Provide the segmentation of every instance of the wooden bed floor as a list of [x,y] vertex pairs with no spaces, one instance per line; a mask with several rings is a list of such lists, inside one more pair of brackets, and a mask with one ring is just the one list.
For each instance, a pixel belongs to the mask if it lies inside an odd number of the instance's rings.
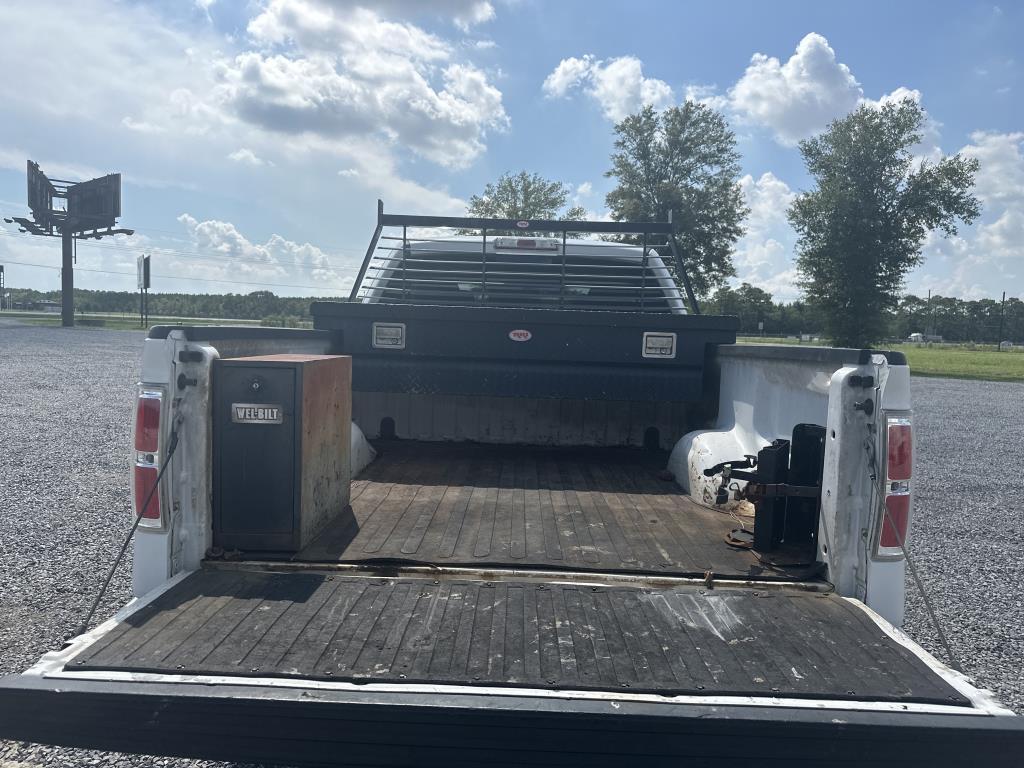
[[534,688],[647,692],[665,694],[767,696],[938,703],[967,706],[971,703],[930,670],[917,656],[884,633],[865,611],[837,595],[782,589],[717,588],[709,591],[694,585],[657,589],[503,580],[355,577],[312,571],[270,573],[235,569],[229,565],[197,571],[102,636],[66,667],[73,672],[109,670],[143,673],[312,679],[336,682],[523,686]]
[[673,482],[658,478],[667,456],[633,449],[570,449],[397,441],[378,444],[379,456],[352,484],[351,515],[337,520],[295,559],[311,562],[405,561],[478,567],[502,566],[703,576],[708,571],[722,577],[799,578],[808,574],[765,569],[751,552],[726,546],[724,536],[739,525],[730,515],[696,504]]

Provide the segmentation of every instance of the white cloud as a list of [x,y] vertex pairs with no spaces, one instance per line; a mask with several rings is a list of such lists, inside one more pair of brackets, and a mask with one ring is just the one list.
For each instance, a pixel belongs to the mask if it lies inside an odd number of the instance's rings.
[[[108,124],[115,108],[116,120],[128,115],[123,125],[137,128],[149,121],[139,118],[146,107],[176,86],[189,85],[205,75],[186,52],[189,48],[200,58],[207,56],[213,42],[203,33],[186,34],[165,23],[155,10],[139,5],[80,0],[73,3],[51,4],[48,10],[39,3],[12,3],[4,6],[4,23],[0,31],[0,54],[8,72],[17,71],[17,76],[0,78],[0,98],[4,102],[5,120],[9,115],[28,114],[71,118],[80,129],[88,119]],[[38,56],[41,50],[49,51],[46,56]]]
[[484,138],[488,130],[503,130],[509,121],[502,105],[502,96],[481,71],[467,64],[450,63],[440,71],[439,84],[434,86],[412,60],[389,56],[363,59],[356,68],[340,69],[324,55],[296,58],[248,52],[220,65],[217,95],[223,107],[235,117],[251,125],[273,132],[313,135],[344,142],[360,136],[377,135],[443,166],[465,167],[485,150]]
[[1009,204],[1024,205],[1024,155],[1022,151],[1024,132],[1000,133],[979,131],[971,134],[971,143],[961,149],[964,155],[978,160],[980,166],[976,181],[976,191],[983,202],[987,205],[1004,205]]
[[[723,95],[715,85],[691,83],[683,88],[683,100],[699,102],[726,114],[735,122],[766,127],[780,144],[791,146],[826,127],[829,122],[848,113],[864,102],[877,105],[907,97],[920,101],[920,92],[902,86],[874,101],[866,99],[860,85],[847,65],[838,61],[835,52],[823,36],[811,32],[801,40],[793,53],[785,62],[762,53],[755,53],[742,76]],[[543,81],[542,92],[549,98],[563,98],[580,89],[598,103],[607,119],[617,121],[649,104],[659,109],[672,105],[675,98],[672,87],[662,80],[645,76],[641,60],[631,55],[602,61],[589,54],[562,59]],[[938,136],[934,126],[925,134]]]
[[[178,269],[187,268],[189,276],[215,280],[306,286],[315,286],[323,284],[324,288],[343,289],[351,287],[355,265],[350,258],[345,265],[332,265],[331,260],[323,250],[309,243],[297,243],[274,233],[264,244],[254,243],[247,238],[230,222],[215,220],[200,221],[187,213],[179,216],[178,221],[184,226],[193,247],[198,255],[207,259],[188,259],[172,251],[161,252],[159,248],[152,249],[156,257],[173,267],[175,261],[180,262]],[[294,294],[295,290],[281,290]]]
[[558,98],[568,96],[568,91],[580,85],[589,75],[594,63],[594,58],[590,54],[580,58],[572,57],[562,60],[547,77],[542,85],[542,89],[545,95],[552,98]]
[[1024,210],[1014,208],[1004,210],[996,220],[979,226],[977,236],[978,250],[985,255],[1008,266],[1012,263],[1019,267],[1024,265]]
[[[374,2],[370,11],[343,0],[251,3],[244,10],[261,23],[248,34],[223,38],[195,12],[180,14],[144,4],[83,0],[58,8],[52,0],[44,0],[44,8],[12,5],[0,30],[0,63],[37,62],[17,78],[0,81],[5,116],[0,121],[0,165],[24,174],[26,156],[41,161],[48,174],[78,180],[121,170],[130,185],[167,186],[158,178],[185,179],[204,189],[224,190],[224,196],[203,199],[206,212],[188,209],[198,224],[218,220],[217,205],[237,194],[249,194],[244,167],[260,165],[266,184],[260,191],[262,210],[279,210],[281,219],[311,231],[334,229],[338,246],[362,251],[364,225],[369,226],[372,198],[381,195],[392,212],[462,214],[466,204],[440,181],[422,182],[410,177],[418,157],[452,167],[465,166],[486,150],[487,135],[509,124],[494,77],[473,64],[477,51],[454,28],[483,23],[493,12],[492,4],[460,0]],[[249,246],[266,249],[278,262],[252,262],[270,282],[310,284],[314,277],[306,265],[289,265],[285,238],[280,241],[251,241]],[[84,244],[79,253],[84,266],[134,273],[134,256],[144,239],[137,235],[116,260],[103,248]],[[172,255],[159,238],[146,246],[161,255],[161,271],[219,279],[229,273],[213,265]],[[46,155],[40,143],[47,127],[72,117],[78,127],[62,155]],[[153,198],[129,192],[124,224],[138,224],[140,210],[151,221],[160,221]],[[416,17],[447,18],[450,36],[418,26]],[[180,282],[173,288],[206,291],[231,289],[221,283]],[[82,286],[108,285],[106,274],[82,272]],[[110,276],[109,284],[131,290],[134,279]],[[259,214],[245,213],[234,232],[241,232]],[[278,13],[278,27],[271,24],[270,12]]]
[[641,60],[631,55],[602,61],[588,54],[580,58],[572,57],[563,59],[547,77],[542,86],[543,93],[550,98],[560,98],[568,96],[570,91],[580,88],[599,104],[605,117],[609,120],[616,122],[648,105],[661,109],[671,105],[674,97],[671,87],[664,81],[644,76]]
[[250,166],[257,167],[274,164],[259,157],[250,149],[244,147],[228,154],[227,158],[237,163]]
[[727,109],[729,105],[729,101],[727,97],[717,93],[717,87],[713,85],[701,84],[690,84],[685,87],[684,94],[684,100],[704,104],[718,111],[723,111]]
[[359,176],[359,171],[354,168],[347,168],[338,171],[338,175],[344,177],[348,177],[350,178]]
[[[113,8],[101,0],[82,0],[40,22],[40,15],[16,7],[4,30],[17,29],[17,34],[0,32],[3,60],[34,60],[40,47],[52,45],[62,54],[45,58],[15,85],[9,78],[0,82],[0,97],[5,101],[5,116],[35,115],[42,121],[66,114],[109,127],[111,103],[117,105],[119,123],[137,147],[150,146],[149,156],[174,156],[178,168],[178,150],[197,158],[212,150],[222,156],[235,153],[241,144],[262,161],[274,160],[283,145],[344,153],[346,144],[373,140],[400,160],[411,153],[448,167],[465,167],[485,151],[487,133],[504,130],[509,122],[499,89],[465,57],[475,49],[455,45],[410,23],[382,18],[381,11],[484,21],[493,11],[492,5],[468,0],[438,0],[430,4],[401,0],[373,4],[373,11],[342,0],[273,0],[258,10],[249,25],[250,41],[238,41],[243,50],[227,54],[214,52],[225,40],[213,40],[205,27],[182,32],[148,7]],[[76,76],[72,83],[62,74],[73,60]],[[111,77],[112,72],[133,72],[132,77]],[[192,136],[196,139],[191,151],[182,149]],[[115,31],[131,27],[131,36]]]
[[930,234],[924,244],[925,263],[914,271],[908,280],[908,290],[923,295],[929,288],[942,295],[970,298],[998,298],[1004,289],[1011,295],[1022,295],[1024,268],[1024,133],[978,132],[971,134],[971,143],[961,149],[962,155],[979,160],[975,191],[983,205],[982,215],[974,226],[962,228],[957,237],[945,239],[934,233]]
[[385,20],[376,12],[367,8],[347,7],[345,3],[332,4],[314,0],[272,0],[265,9],[248,24],[247,30],[257,43],[280,45],[291,42],[301,50],[338,54],[343,58],[368,53],[379,55],[389,51],[397,58],[423,62],[444,60],[450,56],[450,44],[412,24]]
[[464,32],[468,32],[472,27],[493,20],[496,14],[493,4],[487,0],[321,0],[320,2],[338,7],[353,6],[372,7],[395,17],[406,18],[417,16],[445,19]]
[[580,183],[576,188],[575,193],[578,197],[588,197],[593,194],[593,187],[590,181]]
[[[274,233],[263,244],[252,242],[233,223],[216,220],[201,221],[187,213],[178,217],[186,232],[185,244],[167,248],[144,234],[106,238],[99,243],[84,240],[78,249],[77,285],[108,290],[135,290],[135,261],[139,252],[153,254],[154,290],[161,292],[177,291],[246,293],[258,290],[271,290],[280,295],[343,295],[351,288],[358,265],[358,257],[330,256],[314,244],[295,242]],[[59,265],[59,247],[46,238],[17,235],[15,227],[0,223],[0,261],[8,264],[8,283],[21,288],[56,290],[61,285],[55,265]]]
[[730,107],[745,119],[769,128],[781,144],[792,145],[825,127],[828,122],[853,110],[863,97],[863,90],[848,67],[837,60],[834,51],[824,37],[812,32],[801,40],[792,56],[784,64],[777,58],[755,53],[744,74],[729,91]]
[[121,122],[124,127],[130,130],[142,133],[161,133],[166,130],[161,126],[142,121],[137,121],[129,116],[125,116]]
[[873,100],[865,98],[861,99],[861,103],[869,105],[878,108],[886,104],[903,102],[902,101],[908,98],[918,104],[922,103],[922,95],[920,91],[916,89],[911,89],[901,86],[893,91],[884,95],[877,100]]
[[465,7],[454,15],[453,20],[456,26],[467,33],[473,26],[493,20],[496,14],[493,5],[485,0],[479,0],[474,2],[464,3]]
[[796,283],[794,248],[796,237],[785,215],[796,195],[786,183],[770,172],[756,178],[748,174],[739,180],[745,203],[750,210],[744,237],[737,242],[734,260],[737,271],[737,282],[747,282],[772,293],[776,300],[790,301],[798,297],[799,293]]
[[[343,142],[372,135],[447,167],[465,167],[484,151],[487,132],[504,130],[509,122],[502,103],[502,95],[483,71],[456,57],[449,43],[409,23],[388,21],[375,12],[341,3],[333,6],[314,0],[273,0],[248,26],[249,33],[259,43],[279,48],[278,52],[249,51],[218,62],[214,101],[226,115],[262,130]],[[451,8],[473,9],[473,4],[450,3]]]

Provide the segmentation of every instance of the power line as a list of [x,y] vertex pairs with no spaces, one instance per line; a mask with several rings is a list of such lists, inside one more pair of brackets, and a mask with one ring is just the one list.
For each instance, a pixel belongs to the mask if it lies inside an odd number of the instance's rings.
[[[226,279],[204,278],[154,274],[153,277],[159,277],[163,279],[199,281],[203,282],[285,288],[298,288],[312,290],[324,290],[346,293],[351,289],[345,288],[335,288],[327,286],[315,286],[279,283],[271,283]],[[77,271],[89,272],[134,277],[135,273],[90,268],[76,267]],[[14,264],[22,266],[50,269],[59,271],[61,267],[9,260],[5,258],[5,264]]]

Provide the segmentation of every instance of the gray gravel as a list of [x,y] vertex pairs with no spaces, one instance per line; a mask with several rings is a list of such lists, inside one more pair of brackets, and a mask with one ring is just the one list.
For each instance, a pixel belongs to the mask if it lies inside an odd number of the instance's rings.
[[[74,331],[0,323],[0,602],[0,674],[23,671],[47,651],[59,647],[81,622],[132,522],[128,487],[132,405],[138,377],[143,334],[82,328]],[[7,761],[49,766],[160,766],[190,768],[223,764],[54,748],[0,741],[0,767]],[[131,598],[130,554],[117,572],[96,616],[103,620]]]
[[[59,646],[78,624],[130,525],[128,485],[131,408],[143,337],[139,333],[83,329],[69,330],[0,324],[0,675],[23,670],[46,651]],[[1018,459],[1024,447],[1024,385],[915,378],[917,470],[915,480],[918,496],[913,548],[918,566],[965,671],[1015,709],[1024,713],[1024,569],[1020,568],[1024,536],[1021,499],[1024,494]],[[0,759],[52,766],[219,766],[223,764],[82,751],[0,742]],[[908,582],[907,631],[933,653],[945,658],[913,586]],[[130,598],[130,565],[126,561],[117,574],[97,616],[106,617]]]
[[[1024,384],[925,378],[911,379],[915,414],[915,518],[912,524],[911,553],[955,654],[959,657],[963,670],[981,686],[993,690],[1004,704],[1024,715],[1024,480],[1020,463],[1024,452]],[[948,660],[908,574],[906,631],[924,647],[944,661]]]

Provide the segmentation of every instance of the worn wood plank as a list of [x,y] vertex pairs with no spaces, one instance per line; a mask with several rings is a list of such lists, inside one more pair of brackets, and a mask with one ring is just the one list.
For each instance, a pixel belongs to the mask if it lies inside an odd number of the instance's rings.
[[[521,566],[703,575],[707,569],[720,576],[757,576],[765,570],[752,553],[727,547],[723,537],[738,524],[733,518],[692,502],[674,483],[656,477],[666,455],[633,449],[532,447],[394,441],[381,444],[380,455],[356,481],[361,490],[353,499],[348,523],[331,526],[296,558],[308,562],[355,562],[368,559],[388,559],[484,566]],[[806,571],[794,570],[791,578],[806,578]],[[786,576],[784,569],[772,575]]]

